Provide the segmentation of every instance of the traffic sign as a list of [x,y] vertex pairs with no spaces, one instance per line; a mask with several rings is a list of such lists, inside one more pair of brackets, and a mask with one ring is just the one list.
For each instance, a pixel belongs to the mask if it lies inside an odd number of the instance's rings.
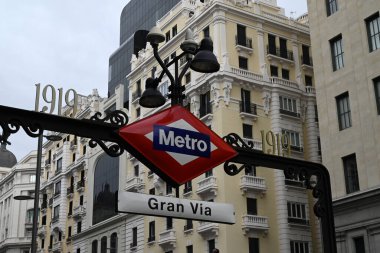
[[235,211],[233,205],[225,203],[219,203],[176,198],[152,195],[130,192],[118,192],[117,212],[141,214],[156,216],[172,217],[176,218],[208,221],[220,223],[233,224],[235,223]]
[[238,154],[236,151],[226,143],[222,139],[191,113],[181,106],[175,106],[121,128],[118,134],[145,157],[149,162],[155,166],[152,170],[159,169],[158,174],[163,174],[173,182],[179,185],[184,183],[211,169]]

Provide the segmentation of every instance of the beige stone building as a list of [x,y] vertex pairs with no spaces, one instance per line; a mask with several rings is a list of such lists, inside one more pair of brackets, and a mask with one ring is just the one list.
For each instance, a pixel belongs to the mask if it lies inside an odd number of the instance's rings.
[[[193,30],[197,43],[205,36],[211,37],[214,43],[214,51],[221,66],[220,72],[210,74],[203,74],[188,70],[183,79],[186,97],[184,105],[195,115],[221,137],[233,132],[237,133],[257,149],[278,155],[288,155],[280,148],[279,154],[272,140],[277,141],[284,134],[289,135],[291,157],[320,162],[319,134],[312,60],[307,14],[296,20],[287,18],[275,1],[230,1],[224,0],[196,1],[182,0],[157,23],[167,38],[160,46],[159,53],[166,64],[181,52],[180,45],[188,28]],[[237,223],[232,225],[145,216],[143,227],[128,222],[126,229],[126,252],[210,252],[215,247],[223,252],[321,252],[319,224],[313,212],[313,199],[301,181],[285,179],[283,172],[266,168],[253,168],[242,171],[239,175],[231,177],[219,166],[180,187],[180,198],[230,203],[235,206]],[[158,77],[162,71],[152,54],[152,48],[148,45],[146,49],[139,52],[138,57],[132,58],[132,70],[128,77],[131,96],[130,105],[131,122],[141,119],[170,106],[170,99],[162,107],[154,110],[141,107],[138,102],[148,77]],[[155,195],[174,196],[175,191],[156,175],[148,171],[138,160],[129,155],[126,176],[126,190]],[[164,95],[168,95],[169,79],[164,77],[158,88]],[[183,68],[185,62],[181,59],[179,69]],[[174,73],[173,65],[168,69]]]
[[332,185],[338,252],[378,252],[380,248],[380,232],[379,228],[380,220],[379,210],[380,186],[380,132],[380,21],[379,16],[380,2],[375,0],[362,1],[346,0],[328,0],[324,4],[319,1],[308,0],[309,15],[313,58],[318,107],[323,163],[330,171]]

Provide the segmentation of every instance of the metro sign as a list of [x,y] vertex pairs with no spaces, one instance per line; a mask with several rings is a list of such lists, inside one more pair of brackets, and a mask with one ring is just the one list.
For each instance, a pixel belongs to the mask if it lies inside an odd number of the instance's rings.
[[187,110],[180,106],[175,106],[124,127],[119,130],[119,135],[145,157],[154,167],[148,166],[151,170],[170,183],[174,183],[180,185],[196,177],[235,156],[238,153],[226,143],[203,123]]

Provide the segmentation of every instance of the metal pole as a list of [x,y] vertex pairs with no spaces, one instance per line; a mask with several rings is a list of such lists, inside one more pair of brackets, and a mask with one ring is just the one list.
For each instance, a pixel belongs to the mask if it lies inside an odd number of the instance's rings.
[[43,134],[43,130],[38,137],[37,162],[36,175],[35,187],[34,206],[33,217],[32,236],[31,253],[36,253],[37,249],[37,240],[36,242],[37,229],[39,200],[40,180],[41,168],[42,152]]

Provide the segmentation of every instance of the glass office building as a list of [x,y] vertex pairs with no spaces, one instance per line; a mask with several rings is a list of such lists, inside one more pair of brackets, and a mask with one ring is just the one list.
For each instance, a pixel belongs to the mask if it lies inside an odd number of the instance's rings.
[[[115,87],[119,84],[127,84],[128,82],[126,78],[131,69],[131,57],[134,52],[134,32],[138,30],[150,30],[156,23],[156,21],[166,14],[174,5],[181,0],[167,0],[163,1],[159,0],[131,0],[124,8],[121,14],[120,21],[120,47],[110,56],[109,61],[108,95],[111,96],[115,91]],[[128,88],[125,89],[124,99],[126,106],[129,99]]]

